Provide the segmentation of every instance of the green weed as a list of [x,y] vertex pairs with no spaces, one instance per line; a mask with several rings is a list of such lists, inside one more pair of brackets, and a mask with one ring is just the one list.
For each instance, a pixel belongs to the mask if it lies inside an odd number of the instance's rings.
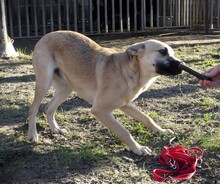
[[21,60],[19,61],[25,61],[25,60],[29,61],[32,57],[32,54],[28,54],[26,50],[27,49],[19,49],[21,48],[17,49],[18,55],[19,53],[19,57]]
[[198,141],[202,146],[211,151],[220,151],[220,131],[213,133],[209,132],[205,134],[200,136],[198,139]]

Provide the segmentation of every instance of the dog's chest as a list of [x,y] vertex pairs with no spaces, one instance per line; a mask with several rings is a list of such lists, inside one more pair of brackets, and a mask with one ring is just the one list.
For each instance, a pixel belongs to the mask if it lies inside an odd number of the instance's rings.
[[156,79],[156,78],[157,77],[153,78],[148,81],[143,85],[141,85],[134,89],[130,91],[128,96],[127,101],[130,102],[134,100],[142,93],[148,90],[148,89]]
[[147,90],[144,88],[142,88],[136,91],[131,91],[128,96],[127,101],[130,102],[136,99],[136,97],[137,99],[139,95],[145,91]]

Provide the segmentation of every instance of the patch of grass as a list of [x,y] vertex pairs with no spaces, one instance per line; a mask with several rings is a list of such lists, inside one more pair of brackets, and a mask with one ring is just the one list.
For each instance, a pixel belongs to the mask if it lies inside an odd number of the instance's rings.
[[155,111],[151,111],[149,112],[148,113],[148,114],[152,119],[157,120],[159,118],[160,114],[159,112]]
[[105,159],[107,152],[104,148],[105,147],[99,146],[94,148],[90,145],[88,145],[84,147],[79,150],[79,154],[78,154],[81,160],[82,158],[84,161],[91,162],[99,162],[104,159]]
[[212,58],[213,59],[219,59],[220,57],[219,50],[220,52],[220,48],[217,44],[216,47],[212,48],[213,49],[208,49],[206,53],[206,54]]
[[17,51],[19,54],[19,58],[21,58],[20,62],[21,61],[23,61],[27,60],[27,61],[31,60],[32,56],[32,54],[27,54],[27,53],[26,49],[17,49]]
[[94,164],[100,164],[107,159],[108,159],[107,152],[103,147],[94,147],[88,144],[86,145],[81,145],[81,147],[79,148],[71,148],[59,145],[52,153],[49,152],[48,154],[52,154],[51,164],[55,165],[53,166],[72,167],[78,167],[82,164],[84,164],[84,166],[91,166]]
[[21,109],[21,106],[20,106],[16,104],[12,104],[11,106],[10,104],[10,109],[14,110],[18,110]]
[[216,100],[212,99],[214,98],[208,97],[201,97],[199,101],[196,102],[196,105],[203,106],[216,106]]
[[[211,112],[207,112],[209,113],[199,114],[198,113],[192,121],[192,125],[196,126],[199,125],[205,128],[212,128],[216,126],[217,119],[218,115]],[[204,130],[207,131],[207,129]]]
[[4,79],[6,74],[4,73],[6,72],[0,72],[0,80]]
[[57,111],[56,116],[57,121],[63,121],[61,122],[68,121],[69,121],[73,118],[70,116],[68,116],[64,113],[58,113]]
[[210,133],[210,132],[200,136],[198,139],[198,141],[202,146],[211,151],[220,151],[220,131],[214,133]]
[[[3,108],[3,112],[1,113],[2,117],[5,117],[0,120],[4,121],[2,120],[6,118],[8,119],[9,118],[10,120],[9,116],[15,118],[17,118],[22,117],[24,112],[23,111],[23,107],[21,105],[15,104],[0,104],[2,105],[1,108],[2,110]],[[5,102],[7,101],[9,101],[5,99],[1,100]]]
[[36,121],[39,127],[44,128],[42,129],[46,129],[48,127],[47,118],[46,120],[46,116],[43,112],[43,114],[38,115],[36,119]]

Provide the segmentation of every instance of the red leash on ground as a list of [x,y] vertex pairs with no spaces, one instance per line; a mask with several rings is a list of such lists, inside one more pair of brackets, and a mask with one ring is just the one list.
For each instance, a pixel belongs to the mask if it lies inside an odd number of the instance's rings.
[[195,173],[196,171],[196,167],[201,168],[201,167],[203,152],[200,148],[195,147],[191,148],[185,148],[182,146],[173,146],[169,147],[163,147],[162,150],[161,154],[158,159],[159,163],[165,166],[167,166],[173,169],[173,171],[171,171],[160,169],[155,169],[153,172],[153,178],[158,181],[170,181],[187,180],[191,178]]

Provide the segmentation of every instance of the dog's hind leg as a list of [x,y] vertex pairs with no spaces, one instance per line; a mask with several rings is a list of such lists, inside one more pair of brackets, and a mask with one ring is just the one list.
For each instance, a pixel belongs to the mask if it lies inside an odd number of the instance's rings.
[[143,124],[154,132],[157,133],[157,132],[161,134],[168,134],[173,133],[173,131],[169,129],[164,129],[162,128],[158,125],[148,116],[143,113],[139,110],[133,105],[132,104],[128,104],[120,108],[121,110],[138,121],[142,122]]
[[37,142],[38,140],[37,130],[36,125],[36,116],[38,112],[38,110],[42,100],[46,94],[52,84],[52,77],[48,78],[49,75],[47,73],[47,76],[42,75],[42,72],[40,76],[36,76],[36,77],[35,96],[32,104],[29,111],[28,124],[28,139],[33,142]]
[[54,76],[57,78],[54,81],[53,85],[56,91],[54,96],[53,98],[48,104],[46,108],[46,112],[47,120],[49,124],[50,128],[51,129],[53,133],[58,133],[63,134],[67,132],[65,129],[60,129],[55,119],[55,112],[59,105],[66,100],[66,99],[71,92],[72,91],[62,80],[57,77],[59,76]]
[[[36,125],[36,116],[38,112],[38,110],[42,100],[51,86],[52,84],[54,72],[54,64],[52,59],[52,57],[50,62],[50,57],[47,57],[36,55],[32,57],[34,58],[33,59],[35,74],[36,81],[35,90],[35,94],[34,99],[29,111],[28,124],[28,139],[33,142],[37,142],[38,140],[37,130]],[[42,64],[41,60],[43,60],[43,58],[48,58],[46,62]]]

